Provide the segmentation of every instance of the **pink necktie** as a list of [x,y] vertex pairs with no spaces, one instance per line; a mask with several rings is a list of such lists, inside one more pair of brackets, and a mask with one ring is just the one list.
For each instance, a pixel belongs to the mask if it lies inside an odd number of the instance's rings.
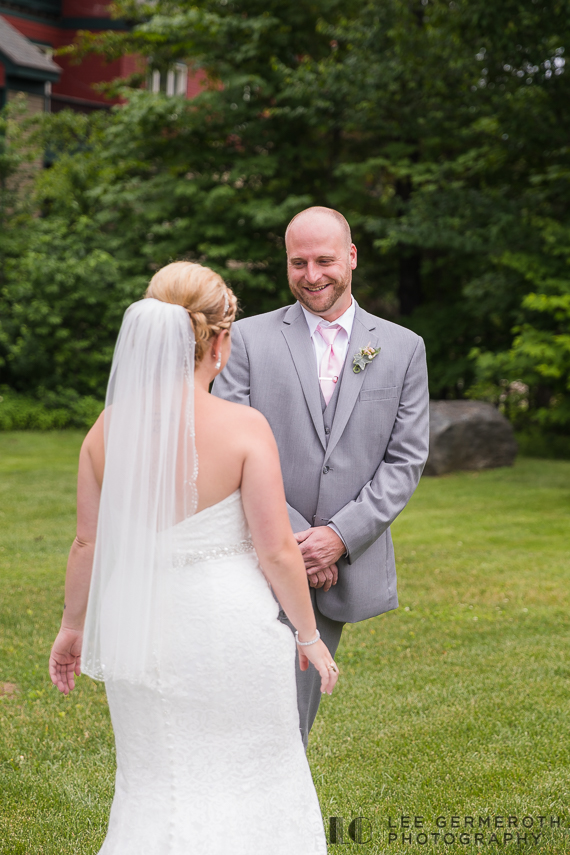
[[328,405],[341,371],[342,365],[338,353],[339,347],[335,353],[334,346],[334,341],[340,329],[340,325],[332,325],[328,327],[322,327],[318,325],[317,330],[320,334],[326,343],[327,347],[321,361],[319,373],[319,379],[321,388],[326,404]]

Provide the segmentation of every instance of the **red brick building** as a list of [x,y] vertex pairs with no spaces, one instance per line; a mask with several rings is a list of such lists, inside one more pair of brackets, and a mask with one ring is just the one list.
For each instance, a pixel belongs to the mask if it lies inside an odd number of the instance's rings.
[[[125,24],[110,18],[106,2],[94,0],[0,0],[0,107],[17,92],[26,92],[31,111],[58,111],[68,107],[82,112],[108,107],[111,101],[93,89],[93,84],[123,77],[140,69],[140,60],[128,55],[109,64],[97,56],[88,56],[77,66],[64,56],[52,56],[55,49],[75,42],[78,29],[99,32],[112,29],[125,29]],[[197,79],[189,75],[185,63],[177,63],[166,73],[150,72],[148,86],[154,91],[164,91],[168,94],[185,94],[191,98],[201,88]]]

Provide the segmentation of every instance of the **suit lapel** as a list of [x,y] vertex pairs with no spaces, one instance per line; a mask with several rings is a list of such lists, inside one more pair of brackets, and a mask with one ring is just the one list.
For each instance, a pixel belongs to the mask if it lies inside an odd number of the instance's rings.
[[370,343],[374,348],[378,347],[378,338],[373,332],[376,326],[374,319],[357,306],[350,340],[347,351],[337,405],[326,454],[325,461],[329,458],[336,445],[341,437],[359,395],[366,370],[370,370],[370,366],[358,373],[353,372],[353,359],[356,352]]
[[320,396],[320,390],[316,367],[314,349],[312,344],[308,327],[300,305],[296,302],[286,314],[283,321],[282,332],[285,338],[302,387],[305,399],[318,436],[323,447],[326,448],[323,419]]

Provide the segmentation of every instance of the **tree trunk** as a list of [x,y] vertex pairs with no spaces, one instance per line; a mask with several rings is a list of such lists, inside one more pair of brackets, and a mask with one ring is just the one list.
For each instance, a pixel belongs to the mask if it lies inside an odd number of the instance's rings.
[[[421,274],[421,263],[422,259],[421,252],[414,248],[404,245],[400,245],[398,295],[400,315],[409,316],[423,301]],[[409,177],[396,181],[396,195],[401,199],[399,216],[403,215],[412,194],[412,183]],[[417,152],[411,159],[417,160]]]
[[[422,257],[420,252],[412,250],[409,254],[401,254],[399,262],[399,278],[398,295],[400,314],[406,316],[412,314],[414,310],[422,304],[423,298],[421,275],[421,265]],[[405,252],[403,246],[401,252]]]

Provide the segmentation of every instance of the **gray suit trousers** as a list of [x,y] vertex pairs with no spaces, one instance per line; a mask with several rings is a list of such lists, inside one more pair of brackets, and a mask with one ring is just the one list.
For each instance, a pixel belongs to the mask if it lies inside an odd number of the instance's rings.
[[[297,656],[296,665],[297,699],[299,712],[300,728],[305,750],[307,749],[309,733],[318,711],[321,698],[321,678],[315,667],[311,665],[305,672],[301,671]],[[339,644],[344,623],[327,617],[320,612],[317,604],[316,589],[311,588],[310,591],[318,630],[332,657],[334,657]],[[279,619],[290,627],[293,633],[294,628],[288,619],[284,611],[280,610]]]

